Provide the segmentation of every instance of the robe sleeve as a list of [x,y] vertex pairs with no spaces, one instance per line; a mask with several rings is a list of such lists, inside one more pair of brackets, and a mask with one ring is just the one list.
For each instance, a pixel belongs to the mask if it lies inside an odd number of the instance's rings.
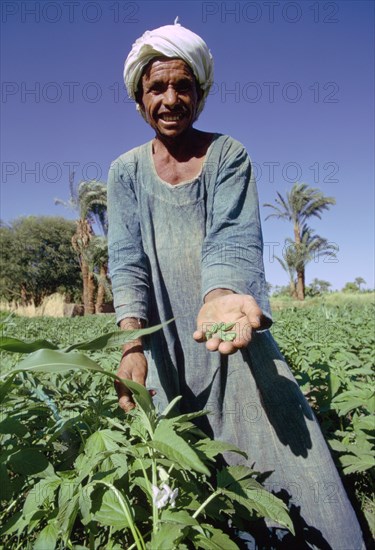
[[149,272],[148,261],[143,248],[139,215],[138,203],[132,179],[127,170],[125,161],[121,157],[113,162],[109,171],[108,182],[108,236],[109,270],[112,286],[117,323],[127,317],[143,318],[148,322]]
[[259,211],[259,205],[256,185],[249,156],[243,146],[238,142],[229,138],[229,146],[226,144],[214,175],[214,182],[210,185],[211,189],[208,205],[206,234],[202,249],[202,298],[211,291],[218,288],[230,289],[236,293],[250,295],[254,298],[266,317],[272,321],[265,278],[263,259],[263,241]]

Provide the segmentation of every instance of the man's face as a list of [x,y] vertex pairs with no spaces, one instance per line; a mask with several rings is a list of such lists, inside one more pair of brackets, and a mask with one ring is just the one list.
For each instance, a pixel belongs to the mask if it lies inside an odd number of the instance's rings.
[[147,68],[142,78],[141,108],[147,121],[158,135],[172,138],[178,136],[191,127],[196,117],[197,107],[199,99],[195,78],[190,68],[182,59],[159,59],[152,62]]

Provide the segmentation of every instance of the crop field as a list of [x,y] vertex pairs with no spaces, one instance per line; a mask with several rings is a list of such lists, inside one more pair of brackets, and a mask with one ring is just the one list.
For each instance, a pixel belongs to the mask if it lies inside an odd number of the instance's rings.
[[[221,442],[213,442],[202,436],[192,422],[194,415],[173,416],[170,408],[157,418],[147,391],[134,387],[139,412],[132,412],[124,423],[124,414],[118,407],[113,385],[113,375],[121,355],[121,348],[114,337],[104,336],[117,330],[113,316],[91,316],[71,319],[27,318],[2,314],[0,442],[1,538],[4,549],[118,549],[207,548],[238,549],[234,540],[226,533],[218,511],[224,508],[237,517],[271,517],[290,528],[290,521],[284,504],[265,491],[249,469],[238,467],[217,472],[213,458],[223,451],[241,452]],[[289,306],[275,310],[272,331],[297,380],[315,412],[368,540],[375,522],[374,491],[374,426],[375,402],[373,382],[375,319],[374,303],[369,300],[363,303],[332,304],[319,302],[304,308]],[[234,478],[246,494],[247,499],[239,498],[229,480]]]

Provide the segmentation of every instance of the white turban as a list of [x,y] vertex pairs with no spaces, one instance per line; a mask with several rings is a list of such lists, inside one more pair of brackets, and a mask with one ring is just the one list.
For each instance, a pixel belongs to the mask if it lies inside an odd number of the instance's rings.
[[213,81],[213,58],[206,44],[202,38],[188,29],[175,22],[175,25],[166,25],[150,31],[146,31],[141,37],[136,40],[125,62],[124,73],[124,79],[129,97],[135,100],[135,96],[143,69],[154,57],[163,56],[174,58],[179,58],[186,62],[192,70],[195,77],[203,93],[201,99],[198,104],[197,115],[201,112]]

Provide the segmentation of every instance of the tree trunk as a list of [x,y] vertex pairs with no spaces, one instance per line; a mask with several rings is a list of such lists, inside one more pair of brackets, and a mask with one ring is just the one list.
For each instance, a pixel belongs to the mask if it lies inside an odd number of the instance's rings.
[[294,238],[296,245],[299,245],[301,242],[301,231],[299,226],[298,223],[295,223],[294,226]]
[[296,299],[297,297],[297,293],[295,281],[292,278],[290,281],[290,294],[292,298]]
[[298,272],[297,270],[297,299],[303,301],[305,298],[305,275],[303,270],[299,270]]
[[96,287],[93,273],[89,273],[88,275],[87,294],[87,306],[85,306],[85,310],[84,315],[90,314],[94,314],[95,312],[95,293]]
[[82,256],[81,255],[80,262],[81,266],[82,282],[82,298],[85,314],[88,307],[88,288],[89,270],[87,262],[86,262]]
[[27,292],[26,287],[23,283],[21,286],[21,302],[22,306],[26,306],[27,304]]
[[96,300],[95,311],[96,313],[100,313],[102,312],[105,296],[105,284],[107,273],[107,269],[105,264],[102,264],[100,267],[98,288]]
[[82,276],[84,315],[95,313],[94,294],[95,296],[95,284],[92,273],[90,273],[89,265],[85,257],[85,252],[91,240],[93,232],[89,220],[82,218],[76,221],[77,227],[76,231],[72,238],[72,245],[74,250],[78,253],[80,262]]
[[[297,278],[296,295],[297,299],[303,301],[305,297],[305,277],[304,268],[302,270],[297,268]],[[297,259],[300,255],[301,240],[301,230],[299,224],[295,222],[294,227],[294,233],[295,243],[297,254]]]

